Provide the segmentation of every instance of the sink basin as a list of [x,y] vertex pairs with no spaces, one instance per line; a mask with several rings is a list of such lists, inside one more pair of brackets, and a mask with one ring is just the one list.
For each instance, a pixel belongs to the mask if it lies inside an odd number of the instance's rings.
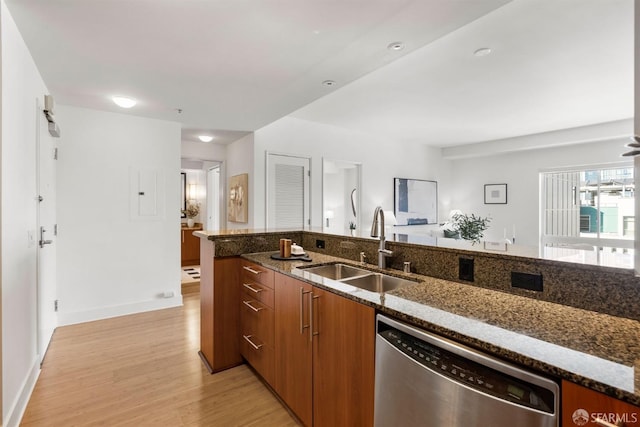
[[365,276],[350,278],[352,279],[342,280],[342,282],[359,288],[378,293],[387,292],[408,285],[415,284],[415,282],[399,278],[378,273],[372,273]]
[[331,264],[314,267],[304,268],[304,270],[317,275],[334,280],[340,280],[353,277],[366,275],[372,273],[368,270],[362,269],[343,264]]

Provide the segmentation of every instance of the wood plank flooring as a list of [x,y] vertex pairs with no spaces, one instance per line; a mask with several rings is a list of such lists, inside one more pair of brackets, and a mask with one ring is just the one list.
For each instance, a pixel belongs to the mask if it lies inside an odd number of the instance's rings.
[[197,354],[199,347],[199,294],[185,295],[183,307],[150,312],[58,328],[55,333],[40,376],[22,421],[21,426],[291,426],[298,425],[282,405],[246,365],[211,375],[204,368]]

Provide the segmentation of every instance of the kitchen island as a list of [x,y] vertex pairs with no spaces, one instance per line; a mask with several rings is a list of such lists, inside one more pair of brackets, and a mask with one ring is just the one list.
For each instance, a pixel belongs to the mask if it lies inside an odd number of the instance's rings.
[[[284,234],[306,243],[301,231],[262,233],[244,231],[231,233],[200,233],[201,244],[210,246],[210,256],[238,256],[257,264],[373,308],[379,312],[414,325],[556,379],[568,381],[602,393],[633,405],[640,405],[640,324],[638,320],[505,292],[462,282],[387,269],[384,273],[414,279],[414,284],[384,293],[372,292],[333,280],[323,279],[299,267],[338,262],[357,265],[352,257],[336,256],[319,249],[307,251],[313,262],[273,260],[270,255],[277,251],[277,239]],[[359,240],[341,237],[341,249],[347,248],[345,241],[358,246]],[[376,272],[376,266],[367,263],[366,268]]]

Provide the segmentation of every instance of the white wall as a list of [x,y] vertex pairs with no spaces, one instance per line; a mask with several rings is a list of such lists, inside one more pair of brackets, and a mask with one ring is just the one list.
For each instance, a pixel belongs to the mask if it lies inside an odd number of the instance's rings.
[[181,143],[181,156],[183,159],[198,160],[210,160],[223,161],[226,157],[227,147],[224,145],[212,143],[205,143],[183,140]]
[[3,82],[2,103],[2,177],[1,181],[2,217],[1,239],[2,251],[2,377],[3,419],[5,427],[17,425],[39,372],[39,359],[37,350],[36,245],[28,245],[28,231],[35,233],[37,206],[36,197],[36,98],[42,99],[48,91],[6,7],[5,2],[1,0],[0,7],[2,54],[2,78]]
[[[256,172],[257,163],[255,165],[254,148],[254,134],[249,134],[243,138],[234,142],[227,146],[227,159],[226,170],[227,182],[229,182],[229,177],[245,173],[249,173],[248,182],[249,201],[248,212],[248,223],[241,223],[226,221],[226,229],[240,229],[260,227],[264,227],[264,210],[258,217],[254,216],[254,205],[260,201],[256,199],[259,189],[262,188],[262,198],[264,199],[264,174],[259,176]],[[225,200],[228,200],[228,191],[225,191]],[[264,157],[262,160],[262,169],[264,172]],[[264,200],[262,204],[264,207]]]
[[[478,157],[452,161],[452,208],[461,210],[465,213],[491,217],[490,229],[484,234],[487,240],[501,240],[506,227],[508,239],[512,237],[513,226],[516,225],[516,243],[520,245],[539,246],[539,217],[540,213],[539,192],[539,173],[544,170],[588,165],[599,165],[624,162],[633,163],[619,156],[626,151],[624,145],[630,141],[626,139],[613,140],[571,145],[554,148],[549,148],[516,152],[487,157]],[[508,184],[508,205],[484,205],[484,184],[503,183]]]
[[[59,324],[74,323],[178,305],[182,302],[180,287],[180,129],[179,123],[156,120],[67,106],[58,106],[58,116],[64,124],[60,146],[58,169],[58,219],[59,223],[58,252]],[[130,183],[130,171],[149,170],[157,171],[161,179],[159,187],[159,213],[156,219],[136,220],[131,214],[137,194]],[[161,297],[161,293],[173,291],[175,296],[167,299]]]
[[[362,222],[364,229],[371,223],[376,205],[381,205],[386,210],[394,210],[393,190],[393,177],[434,180],[438,181],[438,194],[448,194],[447,184],[449,177],[448,161],[442,159],[439,149],[417,144],[400,143],[386,138],[290,117],[286,117],[255,131],[254,186],[252,194],[254,225],[258,229],[265,226],[265,156],[267,151],[312,158],[311,167],[311,219],[313,227],[321,227],[323,219],[322,208],[322,158],[362,163]],[[449,197],[439,197],[439,212],[448,211]]]

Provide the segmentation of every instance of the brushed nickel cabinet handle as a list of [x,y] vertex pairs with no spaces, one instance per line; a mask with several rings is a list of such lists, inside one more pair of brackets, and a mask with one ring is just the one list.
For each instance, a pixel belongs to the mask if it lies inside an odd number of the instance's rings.
[[622,421],[617,422],[619,423],[614,424],[600,418],[596,418],[594,421],[595,424],[602,427],[624,427],[624,422]]
[[257,289],[253,287],[249,284],[243,283],[243,286],[248,289],[257,294],[263,291],[263,289]]
[[251,340],[252,336],[253,335],[243,335],[243,337],[255,350],[259,350],[263,345],[264,344],[257,345]]
[[313,337],[319,335],[319,332],[314,332],[313,321],[314,323],[313,310],[313,301],[319,298],[319,296],[315,296],[314,297],[313,292],[309,292],[309,311],[310,319],[309,323],[310,333],[309,335],[311,343],[313,341]]
[[299,310],[299,315],[300,335],[304,334],[304,329],[308,328],[310,326],[308,325],[304,325],[304,315],[303,311],[304,297],[305,294],[310,293],[310,291],[304,291],[304,288],[300,288]]
[[252,268],[247,266],[243,266],[243,270],[244,269],[256,275],[258,275],[262,273],[262,271],[258,271],[253,269]]
[[258,312],[264,309],[263,307],[254,307],[251,303],[251,301],[244,301],[243,299],[243,304],[245,305],[255,312]]
[[186,242],[185,241],[185,239],[184,235],[185,237],[184,233],[184,229],[182,232],[182,243]]

